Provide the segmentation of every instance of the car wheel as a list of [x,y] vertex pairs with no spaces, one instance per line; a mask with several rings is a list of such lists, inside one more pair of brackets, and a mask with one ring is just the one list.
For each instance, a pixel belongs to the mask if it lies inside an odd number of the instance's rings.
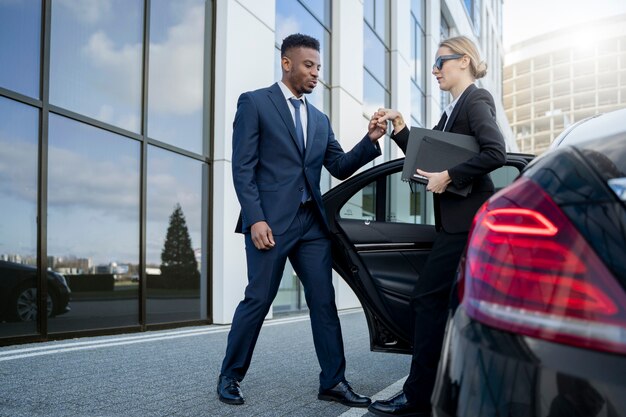
[[[13,301],[11,311],[13,318],[18,321],[34,321],[37,317],[37,289],[29,286],[30,287],[23,287],[16,292]],[[49,318],[54,310],[54,301],[50,294],[47,295],[47,311]]]

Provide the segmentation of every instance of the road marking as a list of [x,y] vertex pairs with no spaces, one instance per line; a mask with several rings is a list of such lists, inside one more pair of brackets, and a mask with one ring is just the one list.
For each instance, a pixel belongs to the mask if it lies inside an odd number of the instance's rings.
[[[222,333],[229,331],[231,327],[230,325],[213,325],[209,328],[176,330],[172,331],[158,332],[148,332],[152,334],[131,335],[111,338],[107,337],[103,340],[81,341],[76,341],[35,347],[4,350],[0,351],[0,362],[52,354],[83,350],[102,348],[126,345],[181,338],[203,335]],[[262,327],[269,327],[279,325],[301,322],[310,320],[308,316],[298,316],[286,318],[267,320]],[[354,309],[339,312],[340,316],[362,312],[362,309]]]
[[[378,400],[387,399],[393,396],[402,390],[402,388],[407,377],[404,377],[377,393],[372,396],[372,401]],[[367,408],[350,408],[349,410],[341,414],[339,417],[360,417],[368,413]]]

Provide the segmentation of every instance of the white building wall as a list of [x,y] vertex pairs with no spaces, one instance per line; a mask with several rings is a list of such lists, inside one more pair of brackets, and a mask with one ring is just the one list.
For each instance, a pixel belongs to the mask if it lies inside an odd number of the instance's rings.
[[[345,150],[349,150],[363,138],[367,128],[362,115],[363,77],[363,11],[363,5],[361,0],[343,0],[332,2],[332,63],[321,63],[331,67],[331,112],[329,116],[337,139]],[[339,308],[351,308],[360,306],[358,299],[351,289],[339,275],[333,271],[333,283],[336,294],[336,303]],[[333,186],[341,182],[333,177],[330,182]]]
[[214,129],[213,133],[214,149],[212,267],[212,298],[214,323],[230,323],[237,305],[242,298],[247,281],[247,275],[243,235],[233,233],[239,213],[239,206],[232,183],[232,126],[236,110],[237,99],[241,93],[270,85],[274,82],[274,47],[275,5],[273,0],[218,0],[216,4],[215,34]]
[[[239,206],[232,183],[231,156],[232,123],[235,115],[237,98],[242,92],[267,86],[275,82],[275,0],[217,0],[216,21],[214,132],[214,170],[212,270],[213,318],[214,323],[230,323],[236,306],[242,298],[247,279],[243,236],[233,233],[239,211]],[[332,70],[330,119],[337,138],[346,151],[363,137],[367,128],[367,121],[363,115],[363,0],[333,0],[332,5],[332,63],[321,63]],[[451,26],[451,35],[461,34],[473,36],[473,30],[461,1],[445,0],[441,2],[426,1],[426,106],[426,126],[434,126],[440,118],[440,92],[435,79],[430,74],[430,63],[435,55],[440,38],[440,17],[443,12]],[[391,105],[409,118],[411,106],[410,0],[391,0]],[[336,291],[336,302],[339,309],[359,306],[358,298],[335,272],[333,281]],[[490,88],[499,105],[499,115],[506,121],[497,89]],[[402,156],[395,145],[391,145],[391,159]],[[382,155],[375,163],[384,162]],[[340,182],[333,178],[332,186]]]

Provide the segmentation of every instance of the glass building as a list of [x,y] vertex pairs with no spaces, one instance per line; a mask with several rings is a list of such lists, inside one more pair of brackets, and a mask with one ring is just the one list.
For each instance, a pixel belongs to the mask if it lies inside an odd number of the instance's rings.
[[[321,41],[322,72],[310,102],[328,115],[343,149],[349,149],[363,137],[371,111],[383,106],[401,109],[413,126],[434,126],[446,99],[429,73],[440,38],[463,33],[473,38],[494,63],[494,74],[480,82],[500,98],[498,63],[501,59],[501,0],[447,1],[442,2],[373,0],[100,0],[0,0],[0,212],[0,344],[208,323],[229,323],[247,282],[243,236],[233,233],[240,208],[232,185],[231,134],[237,99],[242,92],[268,86],[281,77],[279,47],[285,35],[302,31]],[[271,314],[307,310],[300,284],[288,264]],[[334,280],[338,308],[359,307],[358,299],[336,274]],[[382,142],[383,154],[374,164],[401,156],[387,138]],[[321,185],[323,192],[339,182],[325,173]],[[363,195],[359,204],[365,208],[371,196]],[[419,205],[413,204],[412,216],[418,215]],[[501,125],[507,137],[506,120]]]

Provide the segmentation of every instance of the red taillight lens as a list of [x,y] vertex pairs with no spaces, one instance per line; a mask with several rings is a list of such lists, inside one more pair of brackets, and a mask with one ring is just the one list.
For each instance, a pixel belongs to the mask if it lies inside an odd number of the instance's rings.
[[535,182],[523,177],[513,185],[492,197],[477,213],[470,236],[462,272],[464,293],[462,304],[471,317],[488,325],[508,331],[562,343],[626,354],[626,294],[593,250],[549,196]]

